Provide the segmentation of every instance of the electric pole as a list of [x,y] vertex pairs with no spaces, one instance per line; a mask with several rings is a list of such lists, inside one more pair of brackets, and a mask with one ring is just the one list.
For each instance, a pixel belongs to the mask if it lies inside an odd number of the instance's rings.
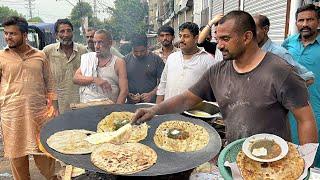
[[34,4],[33,4],[35,0],[25,0],[26,2],[26,7],[29,11],[29,18],[33,18],[33,13],[32,12],[34,8]]
[[93,16],[97,18],[97,7],[96,0],[93,0]]

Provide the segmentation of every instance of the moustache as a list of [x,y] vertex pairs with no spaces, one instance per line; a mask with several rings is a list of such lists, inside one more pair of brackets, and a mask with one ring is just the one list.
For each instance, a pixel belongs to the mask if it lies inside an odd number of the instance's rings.
[[181,44],[186,45],[186,44],[182,42],[178,43]]
[[311,28],[309,27],[304,27],[299,31],[302,32],[303,30],[307,30],[311,31]]

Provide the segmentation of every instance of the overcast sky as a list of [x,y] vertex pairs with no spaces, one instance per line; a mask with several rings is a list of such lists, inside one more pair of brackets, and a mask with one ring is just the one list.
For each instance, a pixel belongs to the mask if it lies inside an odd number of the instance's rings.
[[[73,3],[74,5],[79,1],[77,0],[34,0],[33,5],[33,16],[38,16],[42,18],[45,22],[55,22],[57,19],[61,18],[65,18],[69,16],[70,16],[72,8],[73,8]],[[0,0],[0,6],[8,6],[9,8],[17,10],[20,13],[26,16],[27,20],[29,17],[29,11],[26,7],[28,6],[26,5],[28,0]],[[113,6],[113,0],[96,0],[98,9],[101,12],[97,14],[99,18],[102,19],[108,16],[107,12],[102,12],[104,11],[103,7],[108,6]],[[92,4],[93,0],[84,0]]]

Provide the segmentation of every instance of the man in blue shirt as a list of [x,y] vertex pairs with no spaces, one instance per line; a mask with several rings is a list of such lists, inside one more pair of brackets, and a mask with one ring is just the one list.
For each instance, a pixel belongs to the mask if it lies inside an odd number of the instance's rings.
[[306,68],[297,62],[293,60],[292,56],[289,53],[286,49],[275,43],[271,41],[271,40],[268,36],[269,29],[270,25],[270,21],[269,20],[266,16],[260,15],[256,15],[253,17],[256,25],[257,33],[257,39],[259,47],[266,52],[271,52],[276,55],[277,55],[283,59],[288,63],[294,66],[298,72],[298,73],[302,79],[303,78],[308,84],[313,82],[314,76],[314,74]]
[[[294,59],[297,62],[301,64],[314,73],[315,77],[314,82],[308,89],[310,96],[310,100],[316,119],[318,128],[320,125],[320,64],[320,36],[317,29],[319,25],[319,15],[317,12],[317,7],[312,4],[308,4],[308,5],[298,8],[296,15],[296,25],[298,29],[299,33],[288,38],[283,42],[282,46],[287,49]],[[297,130],[294,120],[293,116],[291,116],[290,121],[292,128],[292,137],[295,143],[299,142],[298,141]],[[320,168],[320,152],[318,147],[317,156],[315,160],[315,165]]]

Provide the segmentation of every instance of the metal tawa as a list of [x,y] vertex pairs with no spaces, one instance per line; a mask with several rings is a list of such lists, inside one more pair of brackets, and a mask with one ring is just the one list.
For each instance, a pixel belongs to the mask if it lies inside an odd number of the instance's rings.
[[[127,176],[153,176],[171,174],[185,171],[196,167],[210,160],[218,154],[221,147],[221,140],[219,135],[216,130],[204,121],[195,119],[177,114],[168,114],[166,115],[160,115],[155,117],[147,123],[150,127],[148,130],[148,134],[147,138],[140,142],[148,146],[156,151],[158,158],[156,164],[147,169]],[[85,169],[89,171],[106,173],[108,173],[96,167],[91,163],[90,154],[80,155],[69,155],[60,153],[52,149],[47,145],[46,140],[56,132],[71,129],[85,129],[93,131],[96,131],[97,124],[107,115],[113,112],[126,111],[134,112],[138,108],[142,108],[139,106],[126,104],[124,105],[108,105],[91,107],[67,112],[55,118],[43,126],[40,133],[40,139],[42,144],[49,153],[54,157],[67,164],[73,165],[73,166]],[[169,152],[159,148],[155,144],[153,140],[154,134],[157,128],[161,123],[170,120],[177,120],[191,122],[205,128],[209,134],[209,142],[207,146],[198,151],[181,153]]]

